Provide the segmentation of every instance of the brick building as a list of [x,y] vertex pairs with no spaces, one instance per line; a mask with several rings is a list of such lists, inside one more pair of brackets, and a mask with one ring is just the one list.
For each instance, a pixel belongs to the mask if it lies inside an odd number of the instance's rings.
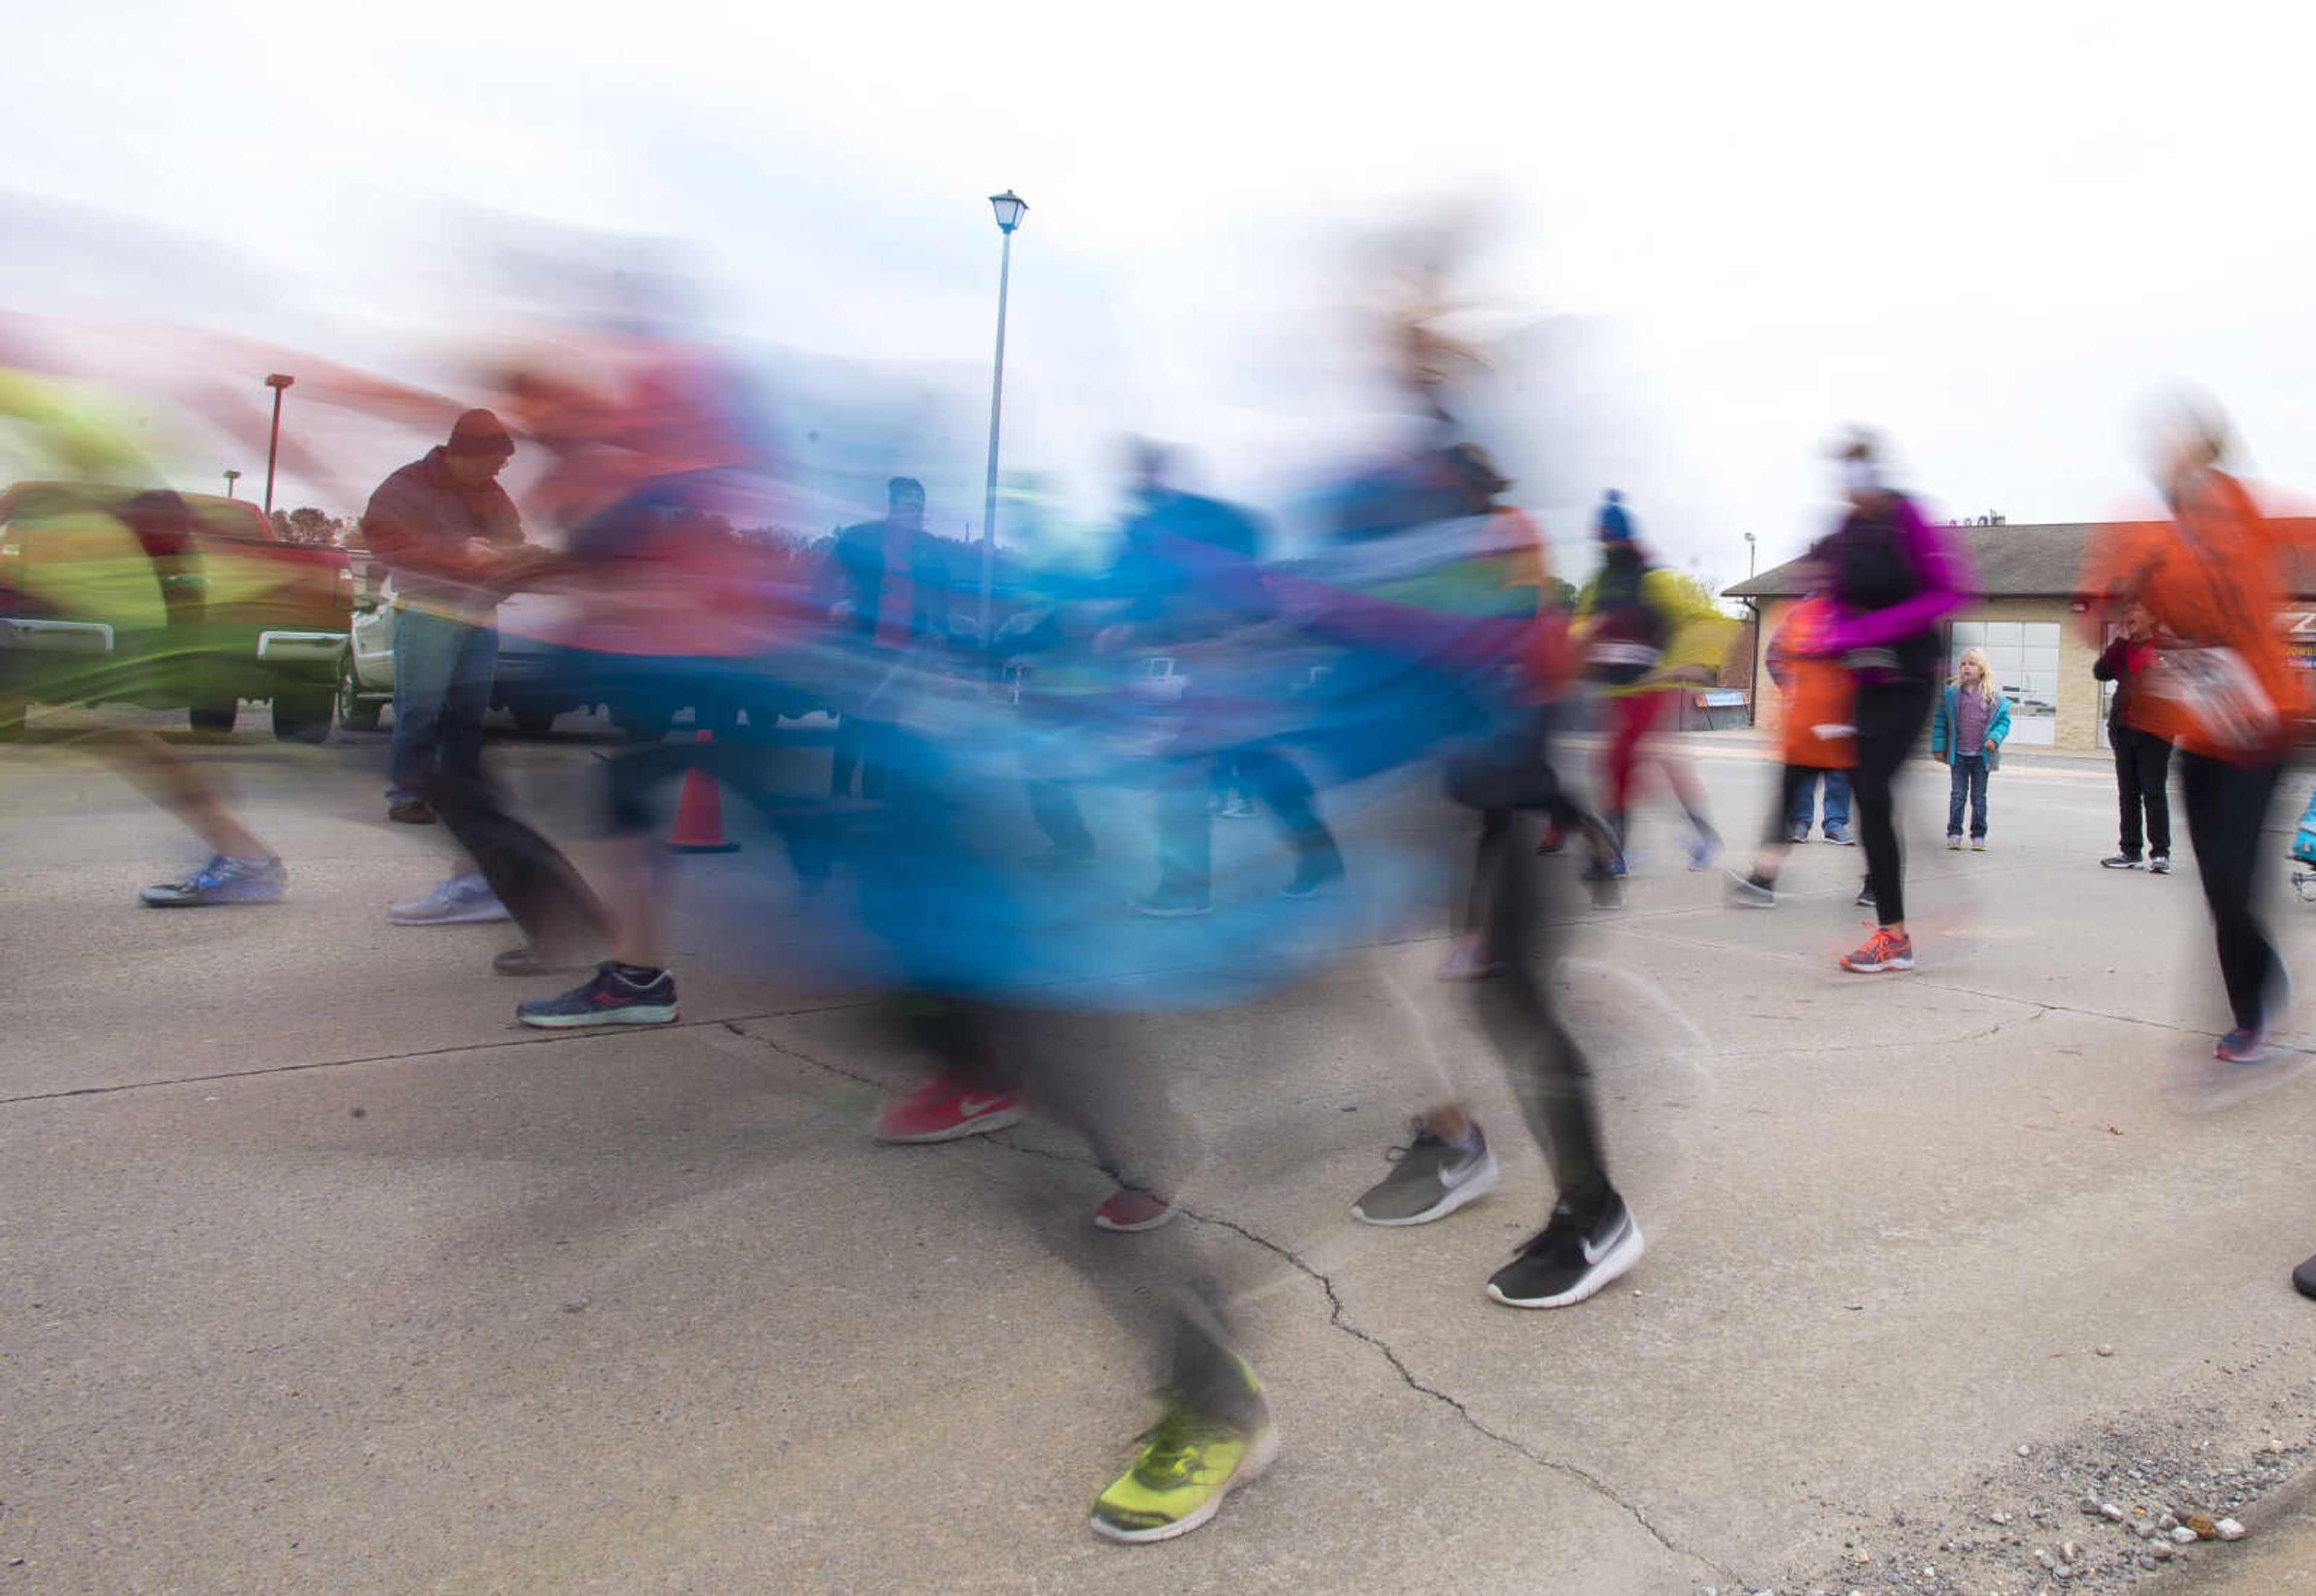
[[[1997,521],[1958,526],[1953,529],[1964,539],[1982,597],[1957,612],[1947,625],[1947,658],[1973,644],[1985,650],[1998,684],[2013,703],[2013,744],[2088,751],[2107,746],[2107,687],[2090,675],[2098,648],[2084,634],[2073,594],[2085,548],[2097,524],[2014,525]],[[1744,602],[1761,616],[1752,664],[1759,685],[1759,724],[1774,724],[1777,699],[1765,667],[1766,647],[1793,604],[1804,596],[1795,561],[1725,589],[1724,596]],[[2291,634],[2296,662],[2316,669],[2316,563],[2303,561],[2289,586],[2295,597],[2277,623]],[[2316,522],[2283,522],[2304,534],[2309,546],[2316,549]]]

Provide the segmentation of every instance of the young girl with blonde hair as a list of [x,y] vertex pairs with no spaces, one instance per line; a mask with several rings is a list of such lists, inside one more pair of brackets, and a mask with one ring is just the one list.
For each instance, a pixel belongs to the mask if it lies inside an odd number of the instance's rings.
[[1953,769],[1946,842],[1949,851],[1962,847],[1965,801],[1970,810],[1970,840],[1973,851],[1985,851],[1988,823],[1987,779],[1999,764],[1999,749],[2010,730],[2011,706],[1995,685],[1984,651],[1972,646],[1961,653],[1955,678],[1945,687],[1933,721],[1932,753]]

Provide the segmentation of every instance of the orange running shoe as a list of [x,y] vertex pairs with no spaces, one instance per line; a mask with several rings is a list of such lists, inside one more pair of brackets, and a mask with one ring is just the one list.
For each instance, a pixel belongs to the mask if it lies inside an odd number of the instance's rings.
[[1910,936],[1876,927],[1864,946],[1840,957],[1840,967],[1852,971],[1868,973],[1888,971],[1910,971],[1914,965]]

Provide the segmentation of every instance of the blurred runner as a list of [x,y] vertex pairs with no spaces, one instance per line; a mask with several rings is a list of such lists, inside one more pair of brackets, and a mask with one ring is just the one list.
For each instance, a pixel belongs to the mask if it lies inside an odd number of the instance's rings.
[[1673,574],[1659,566],[1646,554],[1618,492],[1608,490],[1594,517],[1602,564],[1578,606],[1577,630],[1585,652],[1588,678],[1607,706],[1607,741],[1604,755],[1607,822],[1625,853],[1630,854],[1630,813],[1641,769],[1650,762],[1659,767],[1695,832],[1687,861],[1693,871],[1709,868],[1723,847],[1710,819],[1704,788],[1690,760],[1654,735],[1678,703],[1671,675],[1695,652],[1696,639],[1682,633],[1721,617],[1692,598]]
[[1841,968],[1866,973],[1912,969],[1913,953],[1904,917],[1902,855],[1895,820],[1894,777],[1922,736],[1941,678],[1942,621],[1966,600],[1972,587],[1966,558],[1953,533],[1930,524],[1909,498],[1892,488],[1872,439],[1858,433],[1844,445],[1837,459],[1850,510],[1822,546],[1829,568],[1832,616],[1807,642],[1809,654],[1835,660],[1852,676],[1856,761],[1852,784],[1858,837],[1866,856],[1866,882],[1857,901],[1876,908],[1879,924],[1865,944],[1840,958]]
[[[884,518],[849,528],[840,534],[823,567],[815,593],[859,657],[859,669],[848,678],[861,692],[871,691],[905,649],[922,637],[948,638],[951,576],[938,542],[925,532],[926,491],[913,477],[895,476],[887,483],[888,509]],[[833,745],[829,793],[837,797],[851,796],[857,772],[862,798],[880,797],[883,776],[877,753],[884,729],[864,705],[843,705]]]
[[1805,554],[1799,574],[1808,595],[1791,610],[1767,650],[1768,672],[1781,694],[1781,764],[1776,795],[1750,873],[1729,874],[1728,897],[1743,907],[1774,907],[1776,882],[1793,845],[1806,838],[1806,824],[1796,833],[1789,823],[1795,803],[1805,801],[1813,783],[1822,775],[1827,778],[1830,808],[1833,784],[1855,760],[1853,711],[1854,686],[1847,670],[1818,652],[1820,634],[1831,621],[1833,602],[1822,592],[1829,567],[1822,544]]
[[[1336,734],[1349,753],[1439,765],[1450,799],[1481,817],[1467,904],[1495,977],[1475,987],[1482,1020],[1557,1186],[1545,1222],[1486,1283],[1489,1298],[1511,1307],[1547,1309],[1584,1301],[1634,1266],[1644,1249],[1640,1230],[1608,1174],[1589,1063],[1559,1015],[1549,963],[1536,943],[1546,866],[1514,838],[1516,816],[1555,814],[1611,859],[1614,839],[1569,802],[1546,753],[1547,709],[1558,688],[1548,674],[1569,660],[1542,602],[1543,555],[1532,522],[1496,512],[1492,501],[1506,484],[1479,449],[1461,445],[1421,456],[1368,479],[1341,511],[1342,536],[1314,567],[1321,581],[1281,572],[1273,579],[1298,625],[1354,651],[1329,684],[1357,716]],[[1458,1103],[1429,1110],[1408,1147],[1393,1150],[1393,1172],[1354,1203],[1353,1215],[1369,1223],[1408,1227],[1444,1217],[1492,1188],[1500,1173],[1482,1131]]]
[[2152,439],[2152,467],[2170,513],[2169,522],[2116,525],[2103,530],[2088,553],[2080,589],[2094,600],[2084,622],[2094,638],[2107,617],[2138,603],[2151,622],[2152,658],[2133,677],[2127,711],[2132,727],[2176,746],[2189,838],[2195,848],[2233,1027],[2218,1041],[2215,1057],[2232,1065],[2260,1063],[2290,997],[2287,976],[2259,909],[2258,865],[2264,820],[2287,754],[2303,697],[2278,627],[2288,591],[2284,570],[2295,534],[2263,515],[2245,486],[2222,468],[2231,443],[2226,421],[2215,408],[2182,401]]
[[[55,470],[100,479],[85,485],[61,484],[52,500],[11,524],[12,556],[0,568],[0,597],[12,613],[65,616],[104,629],[107,644],[99,654],[59,657],[15,645],[0,647],[0,726],[13,732],[31,688],[69,702],[83,696],[133,696],[140,679],[167,689],[189,671],[198,674],[209,581],[219,597],[267,581],[264,569],[200,571],[192,537],[193,512],[178,494],[163,487],[137,491],[123,483],[153,480],[154,471],[109,420],[96,389],[0,365],[0,418],[13,424],[9,453]],[[156,909],[278,902],[286,891],[287,872],[280,857],[233,814],[191,757],[148,731],[113,728],[74,739],[101,755],[191,829],[212,852],[206,862],[179,881],[144,888],[140,900]],[[161,702],[185,701],[171,692]]]
[[1180,702],[1179,740],[1185,748],[1216,749],[1212,755],[1175,764],[1155,799],[1160,877],[1153,891],[1131,901],[1136,912],[1154,918],[1190,918],[1210,913],[1215,784],[1225,770],[1254,792],[1276,817],[1296,862],[1285,895],[1307,898],[1343,874],[1341,855],[1317,810],[1315,791],[1291,757],[1260,741],[1233,744],[1227,728],[1238,713],[1230,689],[1207,678],[1199,665],[1212,642],[1268,615],[1254,573],[1263,531],[1254,518],[1234,505],[1175,488],[1168,480],[1171,460],[1164,448],[1144,441],[1135,448],[1136,514],[1126,524],[1123,552],[1105,590],[1126,600],[1125,615],[1102,640],[1109,651],[1170,656],[1186,681]]

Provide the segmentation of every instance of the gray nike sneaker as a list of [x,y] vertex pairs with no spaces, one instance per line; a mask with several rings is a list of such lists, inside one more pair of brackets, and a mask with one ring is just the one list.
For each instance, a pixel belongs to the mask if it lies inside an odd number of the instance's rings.
[[1475,1145],[1470,1149],[1458,1148],[1427,1131],[1419,1120],[1412,1145],[1392,1148],[1386,1156],[1394,1166],[1387,1176],[1363,1194],[1352,1206],[1353,1217],[1369,1224],[1391,1227],[1412,1226],[1440,1219],[1488,1193],[1499,1180],[1499,1166],[1476,1124],[1472,1128]]

